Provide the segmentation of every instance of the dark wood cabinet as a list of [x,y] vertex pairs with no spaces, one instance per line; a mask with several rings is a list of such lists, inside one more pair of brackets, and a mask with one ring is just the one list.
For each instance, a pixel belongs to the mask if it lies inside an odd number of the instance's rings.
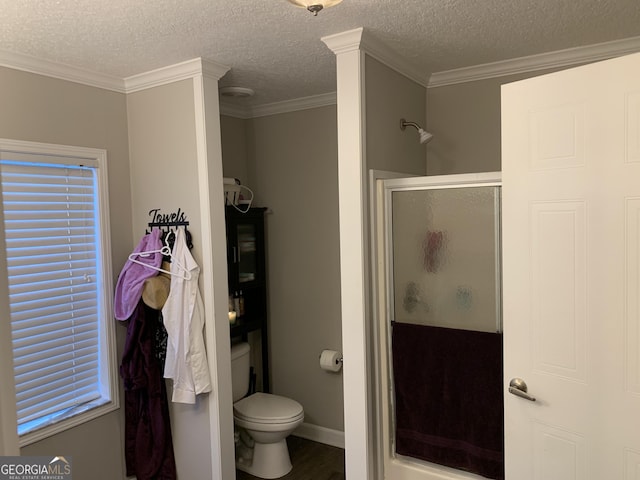
[[238,315],[235,323],[230,326],[231,338],[242,337],[245,341],[249,332],[260,330],[261,340],[262,362],[262,388],[263,392],[269,392],[268,340],[267,323],[267,316],[265,231],[264,218],[266,208],[250,208],[247,213],[241,213],[229,205],[226,209],[226,227],[229,295],[242,301],[244,308],[233,307],[234,299],[230,297],[230,309],[234,308]]

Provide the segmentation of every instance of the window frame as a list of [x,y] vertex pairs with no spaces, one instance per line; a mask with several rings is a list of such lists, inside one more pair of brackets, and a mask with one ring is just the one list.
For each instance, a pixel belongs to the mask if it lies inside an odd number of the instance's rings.
[[[98,303],[99,307],[99,368],[101,399],[89,403],[87,409],[79,407],[57,422],[20,435],[18,441],[20,447],[31,444],[99,417],[120,408],[119,391],[119,382],[115,326],[113,311],[113,285],[108,187],[107,150],[90,148],[4,139],[0,139],[0,159],[12,154],[18,157],[30,156],[34,157],[43,156],[49,157],[44,163],[78,165],[91,165],[96,173],[98,231],[96,235],[97,265],[99,269]],[[0,181],[0,204],[2,201],[2,185]],[[13,367],[9,375],[14,378]],[[4,225],[2,231],[4,247]],[[15,397],[13,407],[16,408]],[[55,156],[55,162],[50,158]],[[6,259],[6,249],[3,253]],[[16,428],[15,435],[19,436]]]

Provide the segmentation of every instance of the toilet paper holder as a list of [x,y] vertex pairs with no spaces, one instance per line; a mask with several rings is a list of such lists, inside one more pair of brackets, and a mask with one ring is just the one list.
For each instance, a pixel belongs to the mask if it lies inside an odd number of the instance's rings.
[[343,362],[343,357],[341,353],[337,351],[329,350],[323,350],[319,356],[320,368],[326,371],[334,372],[338,372],[342,368]]
[[[336,362],[343,363],[343,358],[341,355],[340,357],[335,359]],[[322,358],[322,352],[319,356],[319,359]]]

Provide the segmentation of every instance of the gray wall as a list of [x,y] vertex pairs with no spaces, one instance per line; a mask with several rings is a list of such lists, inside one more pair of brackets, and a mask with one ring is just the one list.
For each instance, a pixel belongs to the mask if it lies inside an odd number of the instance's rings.
[[273,391],[300,401],[305,409],[305,422],[336,430],[343,431],[343,401],[342,376],[320,370],[318,359],[323,348],[341,350],[341,338],[337,185],[337,135],[335,106],[254,119],[250,124],[250,155],[254,162],[256,188],[259,193],[259,201],[273,211],[268,216],[268,252],[271,352]]
[[366,56],[365,67],[366,135],[366,160],[367,168],[419,175],[425,175],[426,147],[419,143],[417,130],[408,126],[403,132],[400,128],[400,118],[414,122],[425,128],[426,120],[425,106],[426,102],[426,88],[414,82],[369,56]]
[[[269,207],[272,212],[267,217],[271,354],[273,391],[299,400],[305,407],[307,423],[342,431],[343,396],[342,377],[319,370],[317,357],[323,348],[341,349],[337,188],[336,107],[322,108],[246,120],[222,116],[224,175],[239,178],[255,190],[257,203]],[[0,137],[23,140],[101,148],[108,151],[113,270],[117,276],[137,239],[131,232],[140,232],[149,208],[171,209],[178,204],[196,219],[197,199],[182,195],[194,182],[191,155],[193,128],[179,122],[194,122],[189,89],[183,83],[130,95],[131,147],[135,153],[137,173],[133,173],[135,208],[132,199],[127,122],[127,101],[122,94],[0,67]],[[500,170],[500,84],[536,75],[532,73],[435,88],[425,89],[371,58],[366,56],[366,150],[368,167],[412,174],[424,174],[425,147],[417,142],[417,133],[413,128],[400,132],[399,117],[425,125],[436,136],[428,146],[427,174],[438,174]],[[49,454],[54,451],[74,456],[74,470],[80,478],[110,479],[123,477],[122,411],[115,412],[22,449],[22,455]],[[147,178],[144,169],[160,166],[183,169],[178,195],[166,197],[167,176]],[[206,413],[201,406],[193,421],[182,424],[185,434],[192,424],[202,429],[197,420]],[[208,456],[207,440],[192,454]],[[157,132],[169,133],[166,141],[157,143]],[[123,342],[124,329],[118,329],[119,353]]]
[[238,178],[242,184],[249,185],[254,178],[249,179],[247,151],[247,136],[246,132],[249,121],[231,116],[222,115],[220,119],[221,121],[221,131],[223,163],[223,173],[225,177]]
[[[127,122],[125,96],[121,94],[37,75],[0,67],[0,137],[21,140],[107,149],[109,176],[109,191],[113,272],[119,272],[131,248],[131,197],[129,177]],[[81,479],[113,480],[124,476],[122,421],[122,409],[21,449],[21,455],[48,455],[55,454],[73,456],[74,476]],[[120,355],[125,329],[117,329]],[[0,368],[12,368],[4,363]]]
[[[268,206],[267,223],[269,285],[269,329],[273,392],[299,400],[305,407],[305,423],[340,431],[344,429],[342,377],[319,370],[318,357],[323,348],[341,350],[340,286],[339,259],[336,108],[331,106],[246,120],[222,116],[222,128],[224,176],[238,177],[255,191],[257,205]],[[366,57],[366,142],[368,168],[396,171],[411,174],[425,174],[426,148],[419,144],[416,129],[399,130],[399,122],[402,117],[422,125],[426,123],[426,89],[370,57]]]
[[[133,93],[127,96],[129,123],[133,218],[135,242],[143,235],[150,219],[148,213],[151,209],[160,208],[163,213],[174,213],[179,209],[186,214],[194,245],[192,253],[197,263],[202,266],[202,250],[196,145],[196,137],[193,82],[189,79]],[[211,478],[211,449],[209,413],[206,395],[198,395],[195,405],[169,403],[174,450],[178,472],[182,479]],[[167,393],[171,399],[171,388]]]
[[501,171],[501,123],[500,119],[501,99],[501,85],[507,83],[548,73],[552,70],[546,70],[445,86],[428,88],[427,93],[427,130],[434,134],[434,138],[427,146],[427,175],[433,175]]
[[[247,176],[241,180],[255,191],[257,205],[267,206],[271,211],[266,215],[269,283],[268,287],[270,351],[272,392],[298,400],[305,408],[305,423],[339,431],[343,431],[343,399],[342,376],[320,370],[318,360],[320,352],[325,348],[341,350],[341,337],[337,186],[337,131],[335,105],[241,121],[222,116],[224,176],[231,176],[243,171],[242,129],[245,135]],[[236,133],[230,135],[229,128],[235,125]]]

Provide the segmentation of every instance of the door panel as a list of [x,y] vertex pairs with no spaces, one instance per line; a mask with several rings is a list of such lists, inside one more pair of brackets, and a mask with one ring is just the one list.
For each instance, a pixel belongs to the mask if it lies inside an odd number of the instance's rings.
[[505,394],[505,439],[506,479],[515,480],[639,478],[640,426],[640,281],[640,55],[633,55],[502,86],[503,239],[505,392],[511,377],[524,378],[536,402]]
[[533,364],[536,371],[562,377],[584,383],[586,379],[586,367],[585,363],[586,315],[585,255],[586,251],[586,204],[580,200],[559,202],[534,202],[531,206],[531,230],[532,300]]
[[629,391],[636,395],[640,395],[640,311],[636,293],[640,291],[640,198],[626,199],[626,250],[627,268],[626,272],[627,286],[626,324],[627,352],[626,359],[627,373],[626,384]]

